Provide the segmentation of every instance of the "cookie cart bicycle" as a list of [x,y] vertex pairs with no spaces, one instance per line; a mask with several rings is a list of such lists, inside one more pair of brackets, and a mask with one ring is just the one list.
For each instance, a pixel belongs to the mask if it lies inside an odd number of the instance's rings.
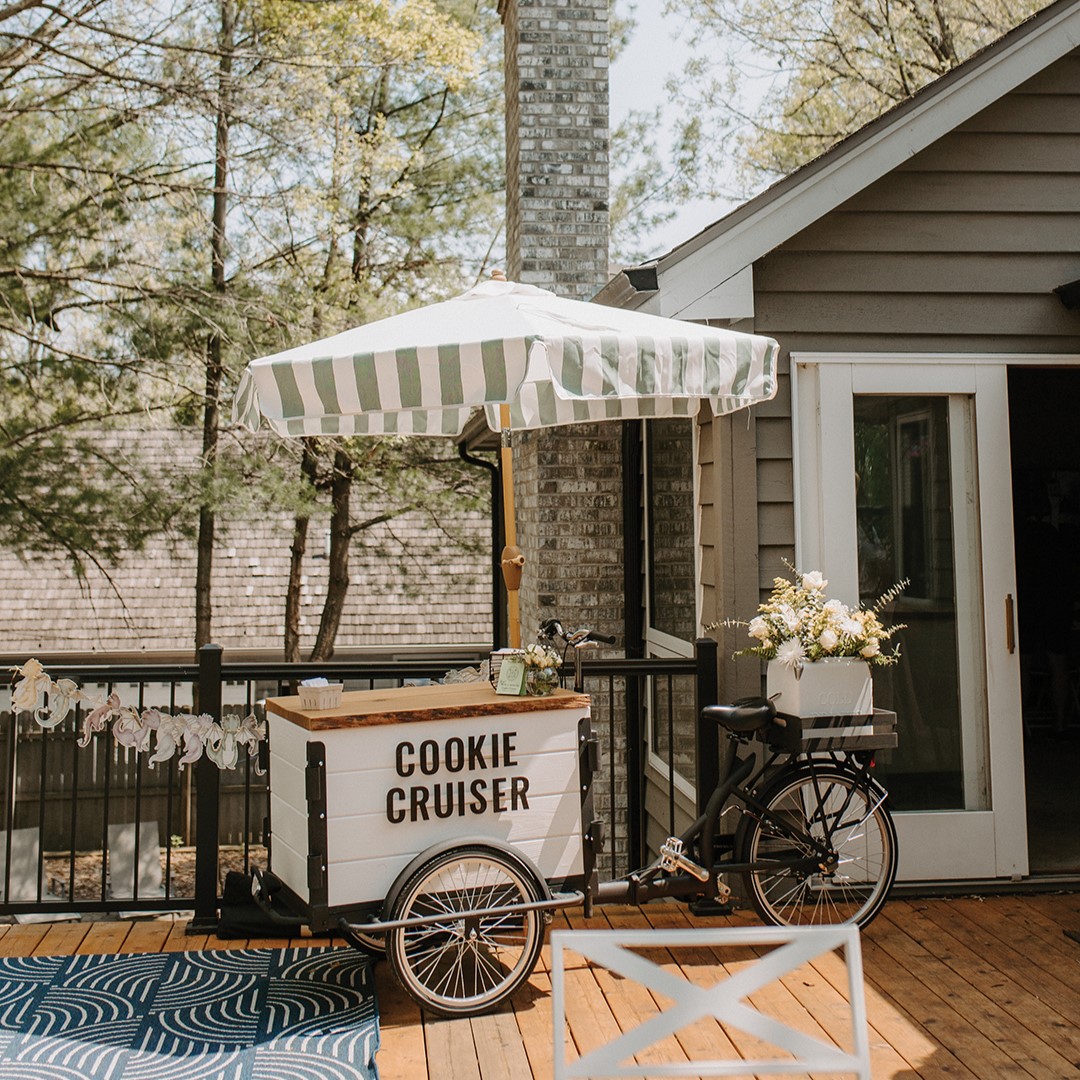
[[[259,880],[262,902],[271,910],[289,909],[315,930],[336,929],[358,948],[384,950],[402,986],[422,1007],[441,1015],[472,1015],[496,1008],[528,979],[538,958],[546,923],[558,907],[613,902],[639,904],[658,898],[727,900],[736,874],[762,919],[779,925],[868,924],[881,909],[896,875],[897,841],[884,790],[870,773],[874,750],[895,745],[894,714],[877,710],[872,717],[816,718],[810,727],[761,698],[705,707],[701,722],[717,724],[736,747],[701,816],[681,835],[664,841],[657,860],[615,881],[599,882],[595,866],[603,830],[592,814],[591,780],[599,759],[581,674],[581,653],[607,639],[585,629],[568,632],[553,621],[541,628],[540,639],[559,644],[575,659],[575,686],[544,698],[500,698],[487,683],[346,693],[336,710],[304,711],[290,698],[270,700],[272,871]],[[732,839],[719,835],[720,815],[733,806],[741,813]]]

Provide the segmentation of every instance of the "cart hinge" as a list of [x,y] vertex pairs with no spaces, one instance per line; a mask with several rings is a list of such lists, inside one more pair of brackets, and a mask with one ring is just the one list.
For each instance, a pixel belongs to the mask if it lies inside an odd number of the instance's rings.
[[270,764],[270,751],[268,738],[264,738],[258,744],[258,749],[257,760],[259,768],[263,773],[268,773]]
[[262,826],[262,831],[263,845],[269,849],[271,836],[270,820],[269,816],[264,816]]
[[324,784],[324,761],[316,760],[308,763],[305,769],[306,798],[309,805],[314,804],[322,805],[325,801]]
[[325,855],[316,853],[308,856],[307,863],[307,874],[309,895],[314,896],[323,894],[327,887]]
[[579,727],[579,733],[580,769],[582,773],[582,783],[586,782],[586,773],[589,778],[599,771],[601,762],[601,752],[599,739],[592,731],[591,727],[586,719]]
[[597,737],[594,735],[588,739],[586,744],[587,750],[587,759],[590,770],[594,773],[599,772],[601,764],[600,743]]
[[604,821],[599,818],[591,822],[585,834],[585,838],[586,842],[591,844],[594,853],[598,853],[604,850],[606,838]]

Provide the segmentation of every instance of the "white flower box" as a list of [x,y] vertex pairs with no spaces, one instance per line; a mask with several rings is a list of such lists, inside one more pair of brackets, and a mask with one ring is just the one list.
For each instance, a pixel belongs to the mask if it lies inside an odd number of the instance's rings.
[[858,657],[833,657],[802,664],[800,674],[791,666],[772,660],[767,665],[767,696],[772,699],[779,713],[803,717],[832,716],[870,716],[873,712],[871,669],[868,663]]

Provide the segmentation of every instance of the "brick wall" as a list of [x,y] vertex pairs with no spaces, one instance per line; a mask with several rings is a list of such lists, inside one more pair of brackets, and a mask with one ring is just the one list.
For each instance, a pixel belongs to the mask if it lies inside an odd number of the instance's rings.
[[[608,279],[608,0],[499,0],[505,31],[507,175],[507,277],[579,299],[589,299]],[[583,622],[609,633],[622,632],[622,537],[620,432],[617,424],[576,426],[514,436],[515,484],[519,541],[527,560],[521,595],[523,641],[530,641],[541,620],[555,615],[572,626]]]
[[[507,163],[507,277],[587,301],[608,281],[608,0],[499,0],[504,24]],[[569,627],[585,624],[621,638],[623,627],[623,587],[621,433],[619,424],[592,424],[514,435],[514,456],[518,541],[527,558],[521,593],[522,641],[531,642],[542,619],[558,617]],[[610,819],[606,768],[594,789],[600,815]],[[620,739],[615,772],[626,777]]]
[[607,0],[500,0],[505,31],[507,167],[507,272],[510,279],[535,284],[578,299],[590,299],[608,278],[608,73],[609,53]]

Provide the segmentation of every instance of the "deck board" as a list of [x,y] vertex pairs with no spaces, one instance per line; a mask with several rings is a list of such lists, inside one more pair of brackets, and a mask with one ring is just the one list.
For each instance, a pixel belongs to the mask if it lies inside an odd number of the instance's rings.
[[[1055,1080],[1080,1074],[1080,945],[1064,932],[1080,929],[1080,893],[891,901],[862,937],[865,991],[874,1080],[984,1080],[987,1076]],[[424,1015],[396,983],[386,963],[376,965],[381,1031],[380,1080],[547,1080],[553,1072],[549,947],[546,943],[529,984],[500,1012],[481,1018],[435,1019]],[[0,956],[157,952],[206,948],[317,947],[340,944],[326,939],[225,939],[187,934],[183,923],[160,920],[0,925]],[[609,1041],[665,1005],[662,995],[593,967],[570,951],[565,955],[568,1044],[574,1056]],[[842,958],[830,953],[751,996],[753,1006],[803,1031],[844,1046],[848,1037],[847,978]],[[589,921],[578,911],[555,916],[553,927],[629,928],[752,925],[749,913],[699,920],[682,905],[664,903],[639,909],[625,906],[598,907]],[[643,1062],[701,1060],[759,1053],[766,1049],[744,1033],[726,1030],[714,1019],[704,1017],[641,1056]],[[650,959],[702,986],[713,985],[725,970],[737,970],[761,950],[680,949],[651,951]]]
[[908,908],[899,905],[882,916],[869,930],[875,941],[917,979],[936,994],[957,1016],[948,1019],[958,1033],[962,1029],[968,1053],[960,1056],[968,1063],[976,1062],[981,1075],[1022,1076],[1024,1072],[1050,1080],[1068,1075],[1072,1064],[1029,1030],[1023,1017],[1013,1017],[996,1001],[986,985],[980,986],[980,965],[953,964],[960,951],[943,930],[924,936],[921,932],[921,920]]

